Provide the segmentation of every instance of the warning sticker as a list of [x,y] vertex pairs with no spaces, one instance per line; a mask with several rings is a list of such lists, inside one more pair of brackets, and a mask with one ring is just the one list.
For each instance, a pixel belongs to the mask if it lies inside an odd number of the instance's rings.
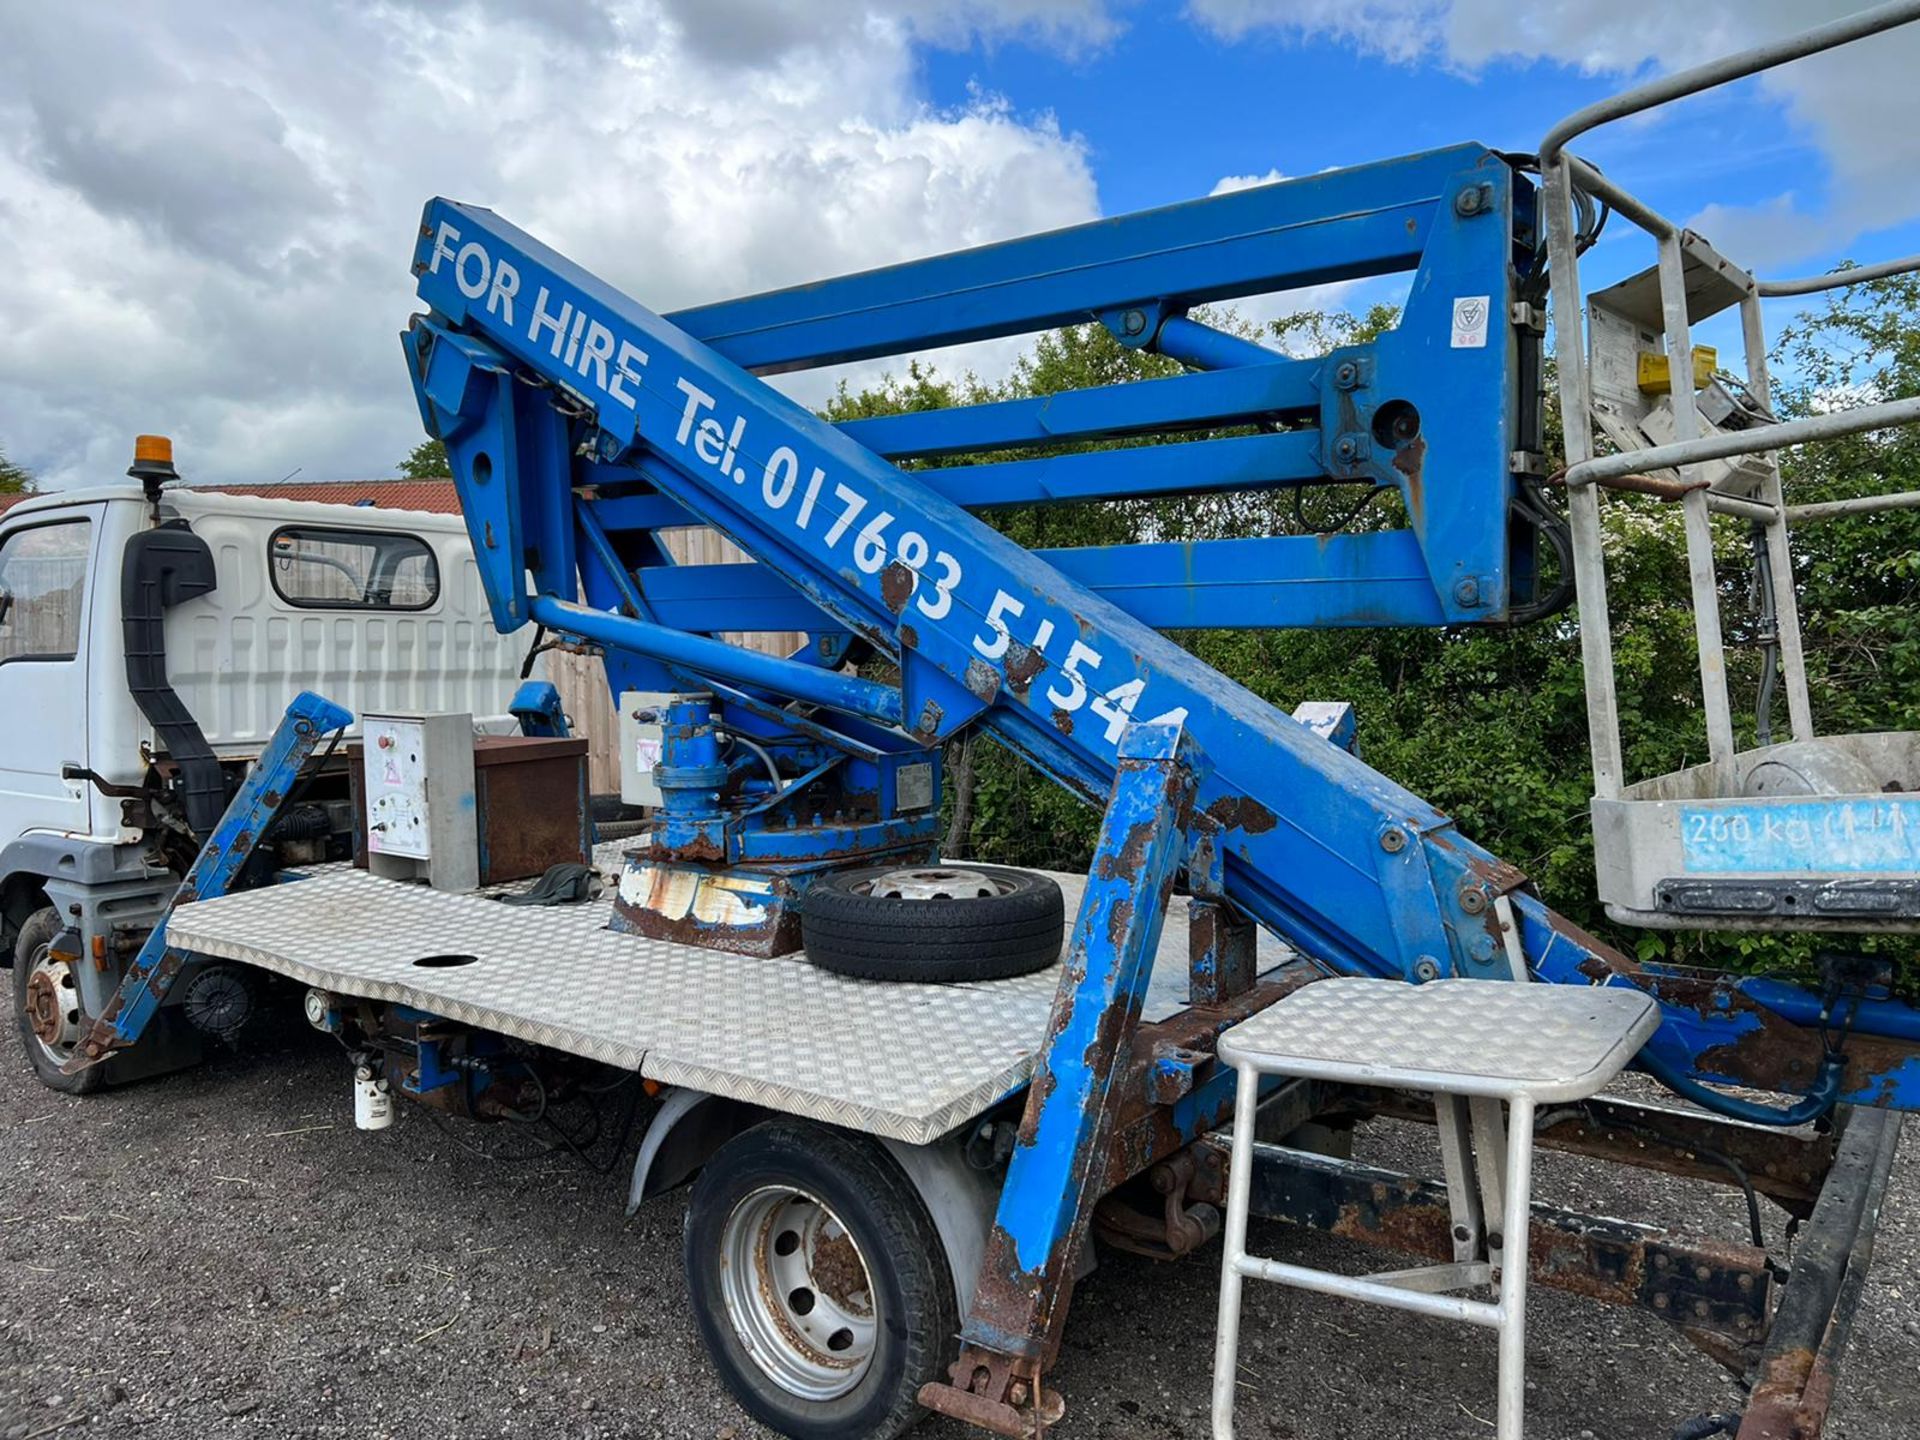
[[1453,307],[1451,342],[1452,348],[1482,348],[1486,347],[1491,309],[1491,297],[1486,295],[1456,297]]

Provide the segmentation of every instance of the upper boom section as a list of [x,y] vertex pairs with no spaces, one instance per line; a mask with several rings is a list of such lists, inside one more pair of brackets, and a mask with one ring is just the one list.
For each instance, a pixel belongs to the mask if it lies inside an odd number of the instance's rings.
[[[1147,541],[1062,560],[1103,594],[1157,625],[1256,627],[1485,623],[1529,618],[1561,604],[1565,592],[1541,585],[1534,554],[1556,520],[1525,493],[1539,460],[1539,269],[1531,182],[1491,151],[1468,145],[1240,192],[669,315],[673,329],[750,371],[786,370],[1097,320],[1127,347],[1158,351],[1191,367],[1182,376],[848,423],[844,431],[886,459],[944,459],[923,481],[966,509],[1338,485],[1342,513],[1369,489],[1395,497],[1351,533],[1258,534],[1272,507],[1236,503],[1237,537],[1207,542],[1206,553]],[[1198,324],[1192,306],[1395,272],[1410,276],[1400,323],[1373,341],[1303,359]],[[557,382],[580,391],[588,379],[625,389],[632,356],[603,353],[605,335],[543,311],[509,260],[473,299],[490,321],[542,326],[545,364]],[[635,583],[667,604],[701,589],[712,629],[819,628],[820,616],[804,600],[764,606],[783,578],[673,574],[643,564]],[[420,265],[456,268],[473,221],[421,237]],[[593,477],[602,496],[647,490],[629,467]],[[1086,447],[1121,439],[1175,441],[1091,454]],[[645,528],[633,504],[608,530]]]
[[[1442,205],[1453,200],[1469,171],[1500,184],[1484,146],[1460,145],[1422,154],[1184,203],[955,253],[672,313],[665,318],[737,364],[764,374],[1079,324],[1117,308],[1175,302],[1181,307],[1417,269],[1434,239],[1449,228]],[[1496,213],[1496,199],[1488,193],[1486,215]],[[1523,244],[1532,222],[1522,215]]]

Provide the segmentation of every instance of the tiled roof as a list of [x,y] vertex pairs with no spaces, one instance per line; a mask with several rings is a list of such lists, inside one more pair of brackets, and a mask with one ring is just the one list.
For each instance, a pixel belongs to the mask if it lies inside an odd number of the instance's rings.
[[[455,482],[445,478],[428,480],[382,479],[363,481],[301,481],[195,487],[215,492],[324,503],[356,505],[363,504],[386,510],[409,510],[445,514],[461,513]],[[0,494],[0,514],[28,496],[17,494]]]
[[236,484],[204,487],[223,493],[334,504],[370,504],[379,509],[423,511],[446,514],[461,513],[457,490],[451,478],[425,480],[383,479],[363,481],[327,481]]

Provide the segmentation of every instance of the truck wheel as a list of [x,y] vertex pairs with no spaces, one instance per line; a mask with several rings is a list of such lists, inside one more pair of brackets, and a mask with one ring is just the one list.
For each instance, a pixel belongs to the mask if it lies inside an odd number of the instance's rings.
[[802,903],[802,942],[809,960],[822,968],[858,978],[889,981],[947,982],[1003,979],[1043,969],[1059,957],[1064,935],[1064,901],[1058,885],[1046,876],[1011,868],[964,864],[910,868],[889,867],[824,874],[809,886]]
[[807,1122],[779,1119],[760,1124],[723,1145],[707,1163],[690,1197],[684,1240],[685,1267],[692,1306],[705,1345],[730,1392],[758,1421],[796,1440],[892,1440],[924,1416],[916,1396],[924,1383],[943,1378],[957,1351],[959,1319],[948,1258],[925,1206],[898,1165],[870,1140]]
[[52,943],[63,928],[56,908],[46,906],[30,916],[18,933],[12,972],[17,1020],[25,1052],[38,1079],[49,1088],[65,1094],[82,1095],[99,1090],[105,1079],[103,1067],[96,1065],[71,1076],[61,1072],[91,1021],[85,1013],[70,965],[51,956]]

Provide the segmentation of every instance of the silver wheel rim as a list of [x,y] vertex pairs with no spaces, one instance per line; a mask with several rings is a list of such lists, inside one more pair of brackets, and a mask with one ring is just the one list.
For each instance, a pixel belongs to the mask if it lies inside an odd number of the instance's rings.
[[765,1374],[786,1392],[810,1401],[832,1400],[856,1388],[870,1368],[879,1332],[870,1271],[854,1238],[828,1206],[804,1191],[780,1186],[757,1189],[740,1200],[726,1220],[721,1239],[721,1283],[728,1318],[745,1351]]
[[52,957],[50,943],[35,949],[27,981],[27,1020],[34,1042],[52,1063],[62,1066],[70,1058],[82,1035],[84,1020],[80,997],[71,966]]
[[925,866],[890,870],[859,883],[853,888],[869,896],[913,900],[990,898],[1011,893],[1015,883],[1005,877],[959,866]]

